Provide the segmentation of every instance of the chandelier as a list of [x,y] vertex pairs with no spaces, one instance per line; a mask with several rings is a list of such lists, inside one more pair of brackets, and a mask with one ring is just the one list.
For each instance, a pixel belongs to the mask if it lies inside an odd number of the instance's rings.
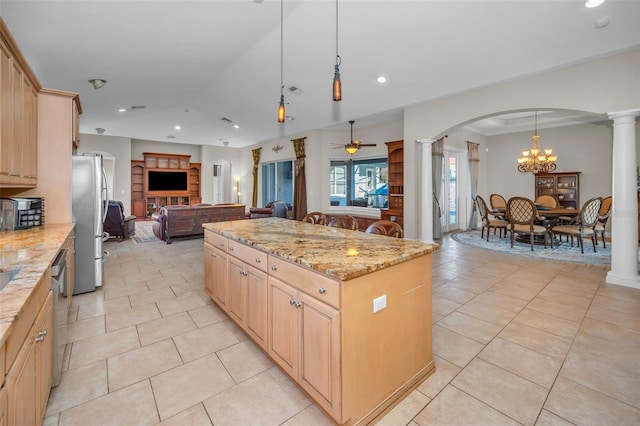
[[522,156],[517,159],[519,172],[524,173],[530,172],[535,174],[541,172],[543,173],[555,171],[557,156],[552,154],[552,149],[547,149],[541,150],[539,142],[540,137],[537,133],[537,111],[535,111],[535,129],[533,139],[533,148],[529,151],[522,151]]

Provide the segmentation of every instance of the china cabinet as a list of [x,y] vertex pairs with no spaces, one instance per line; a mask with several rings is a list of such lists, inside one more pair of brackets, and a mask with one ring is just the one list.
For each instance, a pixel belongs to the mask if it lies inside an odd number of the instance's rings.
[[539,173],[534,176],[534,198],[543,195],[548,195],[555,196],[558,200],[562,208],[573,208],[578,209],[581,207],[580,202],[580,191],[579,180],[580,172],[557,172],[555,173]]

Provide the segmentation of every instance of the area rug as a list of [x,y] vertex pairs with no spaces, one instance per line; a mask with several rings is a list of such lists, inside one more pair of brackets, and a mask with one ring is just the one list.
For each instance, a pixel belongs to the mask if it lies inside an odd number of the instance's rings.
[[133,241],[139,244],[155,242],[162,241],[153,234],[151,221],[137,221],[136,224],[135,235],[131,237]]
[[548,245],[546,250],[543,245],[535,245],[533,253],[529,244],[514,242],[514,248],[510,247],[510,237],[500,238],[498,234],[494,235],[492,231],[488,243],[485,235],[485,239],[481,238],[479,229],[475,231],[469,231],[453,233],[451,237],[456,241],[463,244],[479,248],[511,254],[559,261],[581,263],[585,264],[606,265],[611,265],[611,246],[608,241],[606,250],[603,246],[600,240],[596,248],[595,254],[590,240],[585,244],[585,254],[581,253],[580,248],[575,245],[572,248],[570,242],[563,241],[560,245],[552,248]]

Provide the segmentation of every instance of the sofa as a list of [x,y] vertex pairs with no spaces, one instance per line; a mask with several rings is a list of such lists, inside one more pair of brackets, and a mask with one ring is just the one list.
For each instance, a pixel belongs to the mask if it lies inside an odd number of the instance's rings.
[[249,217],[252,219],[258,218],[273,217],[287,218],[288,214],[288,205],[283,201],[273,201],[266,204],[265,207],[251,207],[249,213]]
[[195,236],[204,235],[204,230],[202,226],[205,223],[245,219],[245,206],[238,204],[229,204],[213,205],[204,203],[190,206],[182,205],[166,206],[161,208],[159,212],[151,214],[153,222],[152,227],[154,235],[168,244],[170,244],[173,237]]

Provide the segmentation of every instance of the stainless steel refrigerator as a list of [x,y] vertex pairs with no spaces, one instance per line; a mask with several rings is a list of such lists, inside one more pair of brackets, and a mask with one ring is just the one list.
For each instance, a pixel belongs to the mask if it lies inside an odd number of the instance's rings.
[[109,253],[103,250],[103,225],[107,195],[106,180],[103,169],[103,160],[101,155],[86,153],[82,155],[73,155],[72,160],[72,212],[75,225],[75,269],[74,273],[75,285],[74,294],[84,293],[93,291],[103,283],[103,264]]

